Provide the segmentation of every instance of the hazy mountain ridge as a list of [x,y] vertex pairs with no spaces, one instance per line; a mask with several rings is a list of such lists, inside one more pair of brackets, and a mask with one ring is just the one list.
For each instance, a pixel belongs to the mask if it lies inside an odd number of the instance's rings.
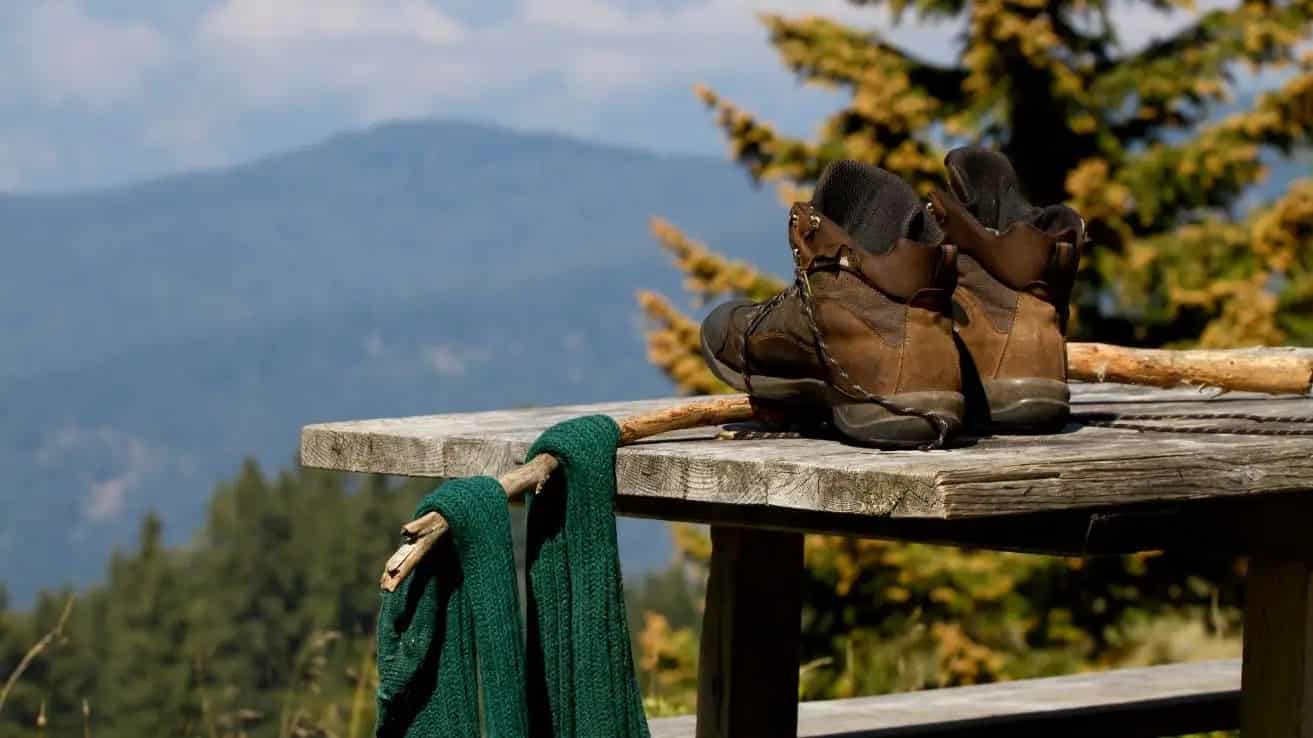
[[[299,426],[324,420],[648,397],[670,393],[669,385],[645,360],[633,292],[644,287],[679,295],[680,276],[646,232],[649,215],[662,215],[721,250],[784,274],[789,266],[782,211],[771,188],[756,189],[733,163],[709,158],[658,155],[467,124],[403,122],[339,136],[324,143],[236,167],[83,194],[0,197],[0,239],[7,267],[0,271],[0,411],[0,575],[20,605],[38,588],[97,580],[111,549],[134,541],[141,515],[158,509],[174,544],[192,536],[217,481],[234,475],[246,455],[274,469],[292,464]],[[624,551],[628,564],[658,564],[668,547],[656,524],[627,521]],[[1308,158],[1275,167],[1254,198],[1271,199],[1291,177],[1308,176]]]
[[[0,289],[11,304],[33,307],[6,320],[9,338],[0,349],[0,376],[28,374],[84,361],[129,346],[194,335],[197,327],[220,328],[256,319],[334,310],[345,304],[390,305],[396,301],[506,285],[583,268],[629,263],[635,256],[658,261],[642,222],[652,213],[688,214],[720,234],[761,233],[758,214],[770,211],[769,193],[755,192],[730,164],[712,159],[668,157],[594,146],[555,136],[521,134],[462,124],[410,123],[339,136],[321,145],[226,170],[174,177],[119,189],[57,197],[11,197],[0,201],[0,220],[9,266],[0,277]],[[56,310],[40,310],[55,294],[80,293]],[[88,334],[76,347],[50,338],[64,331]],[[729,203],[717,217],[708,199],[725,200],[732,191],[740,204]],[[478,279],[452,281],[451,273]]]
[[[184,541],[199,522],[215,482],[233,474],[246,454],[276,468],[292,463],[298,426],[320,420],[655,396],[670,387],[645,361],[633,293],[644,286],[678,292],[679,276],[645,231],[649,215],[668,215],[695,234],[744,257],[785,267],[782,212],[771,191],[756,190],[730,162],[690,157],[667,157],[455,123],[390,124],[249,165],[100,192],[0,199],[0,228],[11,268],[0,275],[6,341],[0,349],[1,464],[0,576],[21,603],[38,587],[96,580],[109,550],[134,539],[141,514],[159,509],[170,541]],[[626,557],[635,564],[663,557],[665,542],[652,526],[632,529]]]

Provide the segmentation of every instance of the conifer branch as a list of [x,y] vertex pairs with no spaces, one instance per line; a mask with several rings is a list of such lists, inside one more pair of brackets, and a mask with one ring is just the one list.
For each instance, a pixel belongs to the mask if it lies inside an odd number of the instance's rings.
[[1117,111],[1133,98],[1136,104],[1133,116],[1112,126],[1113,133],[1122,141],[1142,139],[1162,127],[1185,127],[1202,120],[1208,111],[1206,103],[1226,100],[1231,79],[1229,69],[1237,60],[1259,65],[1292,61],[1295,47],[1313,26],[1313,15],[1296,3],[1281,5],[1247,2],[1235,8],[1210,11],[1193,24],[1169,38],[1157,41],[1130,57],[1104,60],[1097,68],[1091,90],[1092,101],[1102,110]]
[[703,300],[732,294],[754,300],[763,300],[780,291],[786,286],[784,282],[755,268],[746,262],[728,259],[712,251],[703,243],[687,236],[672,224],[662,218],[652,218],[650,226],[652,234],[663,248],[675,256],[675,266],[686,275],[685,288]]
[[[774,129],[702,85],[694,91],[716,114],[717,122],[729,141],[731,157],[746,167],[754,179],[800,183],[814,183],[828,164],[837,159],[855,159],[879,166],[906,179],[923,192],[939,180],[941,153],[916,135],[933,122],[933,102],[925,96],[907,93],[906,76],[878,79],[854,90],[854,104],[828,118],[823,125],[817,145],[779,135]],[[859,130],[865,135],[852,135]]]
[[639,293],[638,300],[647,317],[656,325],[647,331],[648,359],[671,378],[680,392],[687,394],[716,394],[728,392],[729,388],[711,373],[700,353],[699,325],[672,305],[666,298],[655,292],[645,291]]
[[767,13],[761,17],[770,32],[770,40],[787,66],[807,81],[832,87],[838,85],[857,87],[870,83],[876,78],[898,75],[906,77],[912,87],[922,96],[933,102],[948,104],[961,98],[961,85],[967,76],[964,69],[934,65],[881,40],[878,35],[862,32],[822,17],[810,16],[795,19]]
[[1246,188],[1259,180],[1266,170],[1259,156],[1264,146],[1287,150],[1297,144],[1313,141],[1313,68],[1288,81],[1280,90],[1263,95],[1253,110],[1202,128],[1195,139],[1173,144],[1160,143],[1152,146],[1117,172],[1116,180],[1130,190],[1135,204],[1135,221],[1129,225],[1142,233],[1170,229],[1181,212],[1202,208],[1220,208],[1228,204]]
[[919,18],[925,19],[929,18],[956,17],[962,13],[966,5],[966,0],[847,0],[850,4],[858,6],[883,6],[888,7],[898,22],[910,7],[915,10]]
[[729,143],[731,157],[743,164],[754,179],[765,180],[789,179],[796,181],[815,181],[830,159],[822,157],[820,148],[797,139],[781,136],[772,127],[720,97],[707,87],[699,85],[693,91],[715,113],[716,123],[723,131]]

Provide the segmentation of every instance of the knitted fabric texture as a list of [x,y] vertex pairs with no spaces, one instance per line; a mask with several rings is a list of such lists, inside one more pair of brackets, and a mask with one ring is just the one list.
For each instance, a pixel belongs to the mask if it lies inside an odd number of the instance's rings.
[[394,594],[384,594],[379,626],[378,737],[509,738],[552,736],[647,737],[648,730],[633,666],[622,591],[614,517],[616,487],[614,457],[620,434],[615,422],[603,415],[573,419],[549,429],[535,442],[527,457],[549,452],[561,462],[543,494],[530,496],[528,520],[528,564],[529,622],[527,645],[522,641],[505,492],[495,480],[480,478],[450,481],[423,501],[415,515],[435,510],[447,518],[452,530]]
[[530,497],[528,521],[529,612],[528,655],[529,699],[535,735],[644,737],[649,735],[634,671],[622,589],[615,521],[615,452],[620,436],[619,427],[607,416],[588,416],[567,421],[543,432],[526,457],[548,452],[559,460],[562,473],[554,474],[543,493]]
[[509,518],[504,489],[494,478],[480,477],[448,481],[421,502],[415,517],[435,510],[447,520],[450,530],[395,593],[383,593],[378,628],[378,714],[375,734],[381,738],[478,738],[483,735],[516,738],[528,735],[520,612]]

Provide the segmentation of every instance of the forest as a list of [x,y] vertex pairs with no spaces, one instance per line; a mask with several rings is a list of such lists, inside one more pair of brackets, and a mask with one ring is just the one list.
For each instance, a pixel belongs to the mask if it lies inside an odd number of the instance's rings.
[[[16,680],[0,693],[0,737],[86,735],[129,738],[143,735],[204,737],[367,736],[373,729],[375,679],[373,634],[378,604],[377,573],[396,542],[393,533],[433,482],[299,470],[270,475],[248,462],[235,479],[215,489],[204,530],[186,547],[165,548],[157,518],[143,520],[138,546],[113,557],[103,584],[83,592],[43,591],[31,612],[0,611],[0,661],[6,676],[46,634],[56,634]],[[809,538],[801,689],[806,700],[1072,672],[1080,669],[1237,655],[1243,563],[1231,560],[1183,561],[1160,555],[1079,560],[817,537]],[[627,597],[636,661],[649,715],[682,714],[693,709],[698,623],[708,550],[706,535],[695,526],[672,526],[680,554],[667,570],[631,578]],[[517,549],[522,553],[522,515],[514,515]]]

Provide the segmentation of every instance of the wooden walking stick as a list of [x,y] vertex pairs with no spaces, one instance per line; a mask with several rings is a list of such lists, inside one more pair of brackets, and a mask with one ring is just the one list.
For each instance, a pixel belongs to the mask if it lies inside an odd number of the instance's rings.
[[[1068,345],[1068,371],[1071,379],[1095,382],[1114,382],[1164,387],[1187,385],[1210,386],[1225,390],[1308,395],[1313,387],[1313,349],[1282,348],[1178,351],[1127,348],[1095,343],[1073,343]],[[744,396],[689,401],[684,405],[620,420],[621,445],[670,431],[768,418],[772,411]],[[402,526],[403,543],[388,561],[379,585],[386,591],[394,591],[448,528],[440,514],[430,512]],[[498,479],[510,499],[541,485],[558,466],[556,458],[542,453]]]
[[1098,343],[1072,343],[1067,346],[1069,378],[1093,382],[1111,382],[1166,387],[1189,385],[1214,387],[1229,391],[1246,391],[1276,394],[1309,394],[1313,380],[1313,349],[1285,348],[1268,348],[1182,351],[1128,348]]
[[[626,445],[647,437],[675,430],[768,418],[770,411],[755,403],[749,397],[735,396],[694,401],[680,406],[634,416],[620,422],[620,445]],[[437,512],[430,512],[404,525],[401,530],[404,542],[387,562],[379,585],[386,591],[394,591],[447,529],[447,522]],[[549,454],[540,454],[497,479],[510,499],[543,484],[558,466],[557,459]]]

